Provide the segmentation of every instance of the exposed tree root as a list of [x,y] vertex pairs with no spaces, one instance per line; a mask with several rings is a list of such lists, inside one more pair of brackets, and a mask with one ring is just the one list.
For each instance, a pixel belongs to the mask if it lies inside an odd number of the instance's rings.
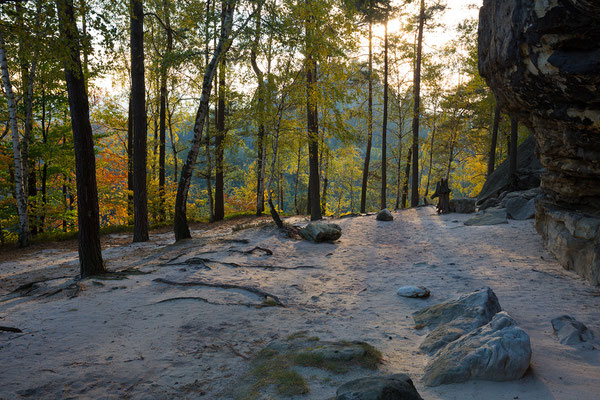
[[[244,250],[231,249],[227,251],[232,252],[234,252],[244,254],[248,254],[246,255],[252,254],[257,251],[261,251],[265,253],[267,255],[273,255],[273,251],[269,249],[257,246],[253,248],[252,249],[243,251]],[[216,253],[214,252],[205,252],[204,254],[212,253]]]
[[287,307],[278,297],[274,295],[257,288],[240,285],[224,283],[216,283],[200,281],[180,282],[171,281],[166,279],[161,278],[157,278],[152,281],[170,285],[179,286],[196,286],[213,287],[225,289],[240,289],[263,297],[265,304],[273,303],[275,305],[282,307]]
[[0,327],[0,331],[6,332],[19,333],[23,333],[21,329],[13,327],[1,326]]
[[231,262],[227,262],[219,261],[207,258],[199,257],[194,257],[179,263],[171,264],[163,264],[171,266],[184,265],[201,265],[205,266],[210,269],[205,263],[211,263],[218,264],[234,268],[251,268],[273,270],[285,270],[308,269],[314,269],[319,268],[314,266],[303,266],[285,267],[270,265],[242,265],[237,263]]
[[176,297],[162,300],[152,304],[160,304],[174,301],[185,300],[194,300],[213,305],[234,306],[242,306],[254,308],[258,309],[271,306],[267,304],[241,303],[243,302],[235,303],[223,303],[213,302],[207,299],[201,297],[191,296],[184,296],[182,297]]

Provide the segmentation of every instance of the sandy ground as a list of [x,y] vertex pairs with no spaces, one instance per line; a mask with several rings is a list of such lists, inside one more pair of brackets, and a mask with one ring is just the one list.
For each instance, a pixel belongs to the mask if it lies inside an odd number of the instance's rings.
[[[351,379],[370,374],[409,373],[424,399],[541,399],[596,400],[600,391],[600,342],[576,348],[559,344],[549,320],[564,313],[574,316],[600,336],[600,289],[589,285],[579,277],[562,269],[543,247],[531,221],[511,221],[506,225],[468,228],[461,223],[470,216],[457,214],[438,216],[430,207],[394,213],[394,222],[376,222],[374,215],[338,220],[344,236],[335,244],[316,244],[289,239],[268,226],[232,232],[229,227],[193,232],[194,238],[174,245],[171,233],[155,234],[149,243],[110,247],[103,252],[110,270],[133,268],[150,273],[119,280],[88,279],[50,296],[39,296],[65,287],[77,269],[77,254],[71,250],[48,249],[0,264],[0,325],[20,328],[24,333],[0,333],[0,398],[127,398],[154,399],[187,398],[232,399],[231,390],[249,370],[250,358],[271,341],[304,330],[325,340],[365,340],[381,350],[385,359],[378,371],[354,370],[346,374],[326,376],[317,370],[305,371],[311,392],[302,399],[330,399],[339,385]],[[414,329],[411,312],[484,286],[491,286],[503,307],[531,337],[533,356],[530,370],[523,379],[511,382],[475,381],[427,389],[420,381],[428,357],[417,351],[426,331]],[[191,286],[172,286],[154,279],[178,282],[202,281],[243,285],[267,291],[285,303],[286,307],[253,308],[264,298],[246,290]],[[423,285],[433,292],[429,299],[404,299],[394,293],[401,285]],[[22,298],[9,294],[17,285],[50,277],[56,277]],[[257,246],[272,249],[274,255],[237,253]],[[207,258],[218,262],[187,261],[195,257]],[[113,235],[116,242],[128,235]],[[282,268],[247,268],[262,265]],[[265,398],[279,398],[267,392]]]

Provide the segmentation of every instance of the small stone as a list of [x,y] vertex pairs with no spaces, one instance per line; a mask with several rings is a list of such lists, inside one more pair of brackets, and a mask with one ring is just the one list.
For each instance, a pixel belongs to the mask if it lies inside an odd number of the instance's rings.
[[346,383],[339,387],[336,392],[336,400],[389,400],[393,399],[404,400],[423,400],[417,391],[410,377],[404,374],[396,374],[391,376],[379,377],[370,377],[357,379]]
[[381,210],[377,215],[376,219],[379,221],[393,221],[393,217],[390,211],[386,208],[386,209]]
[[402,297],[415,298],[426,298],[430,296],[430,292],[427,288],[420,286],[402,286],[397,291],[397,295]]
[[561,344],[570,345],[575,345],[593,340],[594,336],[592,332],[582,323],[572,317],[567,315],[565,315],[555,318],[551,321],[554,332],[557,336]]

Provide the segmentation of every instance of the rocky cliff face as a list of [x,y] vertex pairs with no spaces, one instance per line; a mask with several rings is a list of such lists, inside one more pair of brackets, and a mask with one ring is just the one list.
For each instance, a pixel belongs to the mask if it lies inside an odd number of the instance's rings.
[[540,161],[547,170],[540,182],[545,198],[536,204],[536,226],[548,248],[567,269],[573,269],[596,285],[600,283],[600,133],[600,14],[600,0],[485,0],[480,13],[479,36],[479,70],[496,94],[499,103],[505,112],[515,115],[533,130],[539,150]]

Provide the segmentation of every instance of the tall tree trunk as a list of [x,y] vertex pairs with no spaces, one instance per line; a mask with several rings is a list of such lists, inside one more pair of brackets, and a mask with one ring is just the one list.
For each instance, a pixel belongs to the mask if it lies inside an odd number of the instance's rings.
[[417,48],[417,53],[414,72],[413,95],[414,104],[412,128],[413,137],[412,150],[412,175],[411,198],[411,207],[416,207],[419,203],[419,168],[418,161],[419,132],[420,110],[420,91],[421,69],[422,47],[425,12],[425,0],[421,0],[419,18]]
[[294,206],[296,215],[300,215],[300,211],[298,207],[297,199],[298,189],[299,180],[299,176],[301,157],[301,151],[302,147],[299,143],[298,149],[297,164],[297,168],[295,176],[294,193]]
[[27,205],[27,199],[25,193],[24,168],[21,156],[21,146],[17,121],[17,116],[16,103],[8,69],[8,63],[6,53],[6,49],[2,30],[0,28],[0,64],[5,93],[7,99],[9,115],[9,119],[12,135],[15,183],[15,190],[19,220],[19,246],[23,247],[29,245],[29,219]]
[[219,61],[223,54],[227,51],[226,45],[232,29],[233,16],[235,8],[235,1],[227,1],[226,10],[218,43],[214,51],[211,61],[207,66],[204,75],[202,91],[199,106],[197,112],[193,131],[194,135],[192,141],[186,160],[182,168],[181,177],[179,181],[175,206],[174,229],[175,237],[177,241],[191,237],[187,221],[186,211],[187,199],[192,175],[201,143],[203,127],[208,113],[208,106],[212,84]]
[[67,86],[75,150],[78,217],[79,231],[78,235],[81,277],[100,274],[106,272],[102,258],[99,233],[99,212],[95,165],[95,159],[92,129],[89,117],[89,108],[80,56],[79,36],[74,15],[72,0],[56,0],[61,36],[68,47],[68,57],[65,63],[65,75]]
[[398,148],[397,169],[396,174],[397,172],[396,191],[396,195],[395,210],[398,210],[400,208],[401,190],[401,181],[402,183],[401,177],[402,167],[401,169],[402,153],[402,138],[400,137],[399,139]]
[[320,192],[319,163],[319,150],[318,111],[315,99],[317,76],[317,63],[312,54],[314,42],[313,38],[314,32],[314,18],[310,14],[305,22],[306,32],[306,79],[307,85],[306,89],[307,111],[308,144],[309,152],[309,196],[311,221],[322,219],[321,211]]
[[433,126],[430,145],[429,169],[428,173],[426,188],[424,197],[426,198],[428,194],[430,183],[433,167],[433,152],[435,136],[437,126],[436,122],[436,111],[434,111],[434,117]]
[[167,120],[166,110],[168,98],[167,84],[169,69],[169,65],[173,44],[173,34],[170,22],[170,1],[163,0],[164,19],[167,43],[165,52],[161,63],[160,78],[160,91],[159,132],[159,220],[164,221],[166,217],[165,202],[165,190],[166,178],[165,174],[166,148],[166,118]]
[[405,176],[402,195],[402,208],[406,208],[407,206],[408,191],[410,172],[411,160],[412,152],[412,148],[411,146],[408,150],[407,156],[407,160],[405,168]]
[[384,26],[384,82],[383,117],[382,140],[382,166],[381,177],[382,181],[380,201],[380,209],[384,209],[387,208],[387,130],[388,108],[388,22],[386,18]]
[[517,190],[517,183],[518,179],[517,174],[517,161],[518,151],[517,147],[518,139],[518,121],[515,116],[511,116],[511,124],[510,145],[509,168],[509,173],[510,185],[512,190]]
[[258,66],[257,61],[258,50],[261,34],[261,19],[262,3],[259,3],[256,17],[255,36],[251,52],[251,57],[250,59],[252,68],[257,78],[258,87],[257,90],[258,127],[257,144],[257,195],[256,214],[261,215],[264,211],[264,158],[265,116],[265,93],[263,73]]
[[487,172],[488,177],[494,172],[495,168],[495,161],[497,141],[500,119],[500,111],[498,105],[495,106],[492,132],[491,141],[488,161]]
[[367,130],[368,128],[367,137],[367,144],[364,162],[361,192],[360,213],[366,213],[366,199],[368,187],[368,177],[372,143],[373,121],[373,103],[372,94],[373,90],[372,85],[372,61],[373,57],[372,52],[372,21],[369,19],[369,48],[368,71],[368,103]]
[[225,100],[225,61],[223,57],[219,70],[218,117],[216,123],[215,152],[215,206],[214,217],[215,221],[220,221],[224,219],[224,144],[226,134],[225,129],[225,115],[226,111]]
[[[215,206],[214,217],[215,221],[220,221],[224,219],[224,155],[225,137],[226,133],[225,128],[225,124],[226,104],[225,99],[226,93],[226,64],[225,55],[220,59],[219,76],[218,105],[218,111],[216,124],[215,153]],[[227,0],[223,0],[221,13],[222,27],[225,21],[226,4]]]
[[167,118],[168,122],[169,134],[174,161],[174,171],[173,178],[174,182],[177,182],[179,169],[178,166],[178,153],[174,137],[173,130],[173,126],[172,119],[174,111],[170,111],[169,104],[167,101]]
[[329,156],[329,151],[325,149],[325,156],[324,177],[323,183],[322,198],[322,215],[326,215],[327,211],[327,200],[328,178]]
[[134,213],[133,206],[133,142],[133,125],[132,102],[132,98],[130,93],[129,99],[128,114],[127,137],[127,158],[128,162],[127,177],[127,187],[128,191],[127,200],[127,213],[129,218],[133,217]]
[[130,20],[131,32],[131,74],[132,86],[131,91],[133,130],[133,180],[134,212],[134,227],[133,242],[141,242],[149,240],[148,227],[148,214],[146,172],[147,164],[147,128],[145,94],[144,42],[143,35],[143,20],[144,16],[142,0],[131,0],[132,15]]

